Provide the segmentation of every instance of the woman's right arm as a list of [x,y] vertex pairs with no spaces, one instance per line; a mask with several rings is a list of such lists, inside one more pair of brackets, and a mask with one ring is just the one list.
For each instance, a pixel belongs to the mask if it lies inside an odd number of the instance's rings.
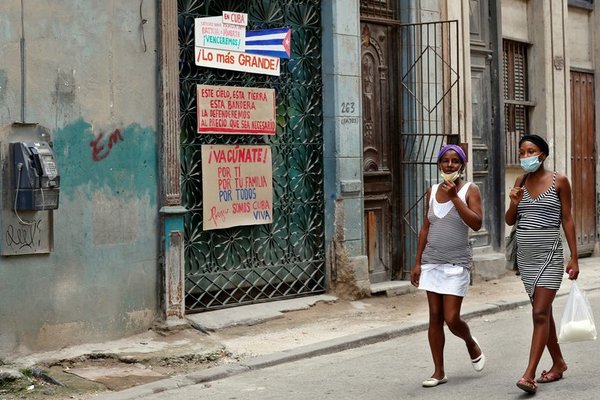
[[505,214],[505,220],[506,224],[511,225],[511,226],[515,224],[517,217],[517,207],[523,196],[523,188],[519,186],[519,181],[520,183],[523,177],[518,177],[515,181],[514,185],[509,194],[510,201],[509,206]]
[[424,220],[419,233],[418,240],[416,255],[415,264],[411,272],[411,282],[414,286],[418,287],[419,283],[419,279],[421,271],[421,261],[422,255],[426,245],[430,223],[428,218],[429,202],[431,190],[428,190],[426,198],[426,206]]

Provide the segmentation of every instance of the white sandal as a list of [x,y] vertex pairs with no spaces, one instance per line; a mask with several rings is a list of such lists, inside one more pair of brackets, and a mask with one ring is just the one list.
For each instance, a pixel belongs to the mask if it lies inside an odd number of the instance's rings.
[[481,352],[480,356],[474,359],[471,359],[472,365],[475,371],[480,372],[484,369],[486,359],[482,349],[479,343],[475,337],[473,337],[473,341],[477,344],[481,351]]
[[422,386],[425,387],[434,387],[447,382],[448,381],[447,376],[445,376],[441,379],[438,379],[431,377],[422,382]]

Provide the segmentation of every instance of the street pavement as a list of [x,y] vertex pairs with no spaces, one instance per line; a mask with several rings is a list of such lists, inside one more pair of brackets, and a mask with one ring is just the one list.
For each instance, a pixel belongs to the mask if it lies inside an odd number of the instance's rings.
[[[191,323],[209,334],[192,329],[162,335],[151,332],[116,341],[71,347],[55,352],[21,355],[10,361],[20,365],[31,365],[96,353],[123,355],[145,352],[152,356],[211,352],[223,348],[235,356],[234,360],[209,368],[171,377],[120,391],[97,394],[90,398],[105,400],[119,400],[149,398],[157,393],[162,393],[161,398],[182,398],[185,388],[195,389],[200,384],[208,388],[220,387],[232,379],[249,379],[263,369],[267,374],[290,369],[291,374],[300,372],[297,362],[307,362],[313,358],[325,359],[324,364],[336,363],[337,354],[350,350],[370,353],[369,345],[384,345],[388,342],[399,348],[405,349],[408,342],[420,350],[415,359],[420,361],[418,366],[402,363],[396,366],[388,364],[389,371],[373,377],[376,383],[393,378],[406,379],[411,388],[430,374],[431,363],[424,332],[427,328],[427,306],[425,293],[414,290],[403,295],[392,297],[379,296],[355,301],[345,301],[330,295],[324,295],[241,307],[198,314],[190,317]],[[470,321],[483,321],[512,310],[524,310],[519,318],[528,318],[529,301],[518,276],[508,273],[500,279],[475,281],[465,299],[462,310],[463,318]],[[600,258],[586,258],[580,260],[581,273],[578,282],[581,288],[592,295],[600,286]],[[490,334],[510,338],[516,333],[508,324],[495,324],[492,333],[486,329],[478,337],[483,347],[504,342],[494,349],[517,351],[509,343],[487,338]],[[571,283],[565,280],[559,293],[556,310],[563,303]],[[527,333],[521,332],[519,355],[527,348]],[[503,378],[512,386],[520,371],[510,371],[511,375]],[[334,390],[329,398],[373,398],[377,397],[341,396]],[[358,361],[350,381],[360,376],[362,367]],[[528,331],[530,323],[520,323],[519,328]],[[525,360],[521,359],[518,365],[523,369]],[[285,396],[291,399],[307,397]],[[449,350],[452,345],[448,334]],[[310,364],[301,364],[310,369]],[[321,375],[330,373],[322,370]],[[405,338],[419,338],[415,341]],[[471,381],[471,377],[461,379]]]
[[[145,400],[189,400],[203,398],[214,400],[242,399],[247,400],[300,400],[311,399],[334,400],[351,400],[442,399],[446,400],[467,399],[506,400],[532,397],[519,389],[515,384],[526,368],[532,327],[529,305],[490,315],[475,317],[469,321],[472,332],[478,339],[487,358],[485,369],[481,373],[473,370],[464,342],[446,332],[445,364],[448,383],[432,388],[423,388],[421,382],[434,371],[425,332],[418,332],[390,340],[331,354],[299,360],[274,367],[254,370],[215,381],[184,386],[178,389],[147,395]],[[563,378],[556,382],[539,385],[535,399],[567,399],[586,400],[597,399],[597,362],[600,352],[597,341],[562,344],[562,352],[569,366]],[[597,319],[600,318],[600,291],[590,291],[588,295]],[[538,367],[537,376],[545,369],[549,369],[552,361],[546,351]],[[565,296],[555,302],[557,310],[564,308]]]

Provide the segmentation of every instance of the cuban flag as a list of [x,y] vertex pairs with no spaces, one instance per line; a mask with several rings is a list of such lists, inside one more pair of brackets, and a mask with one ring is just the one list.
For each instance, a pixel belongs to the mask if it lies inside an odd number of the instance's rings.
[[276,29],[272,29],[253,31],[246,31],[245,40],[245,52],[248,53],[264,55],[289,59],[290,55],[291,36],[291,32],[290,28],[278,28]]

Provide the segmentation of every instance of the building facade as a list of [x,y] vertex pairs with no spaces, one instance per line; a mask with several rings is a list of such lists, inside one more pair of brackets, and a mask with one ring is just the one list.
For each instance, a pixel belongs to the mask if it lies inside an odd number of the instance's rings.
[[530,1],[502,1],[502,33],[504,61],[505,134],[506,148],[505,192],[508,192],[518,172],[515,143],[521,133],[537,133],[546,138],[550,146],[551,155],[547,161],[547,167],[567,175],[572,182],[573,210],[577,232],[578,251],[582,257],[597,252],[598,236],[597,197],[597,162],[596,151],[598,144],[596,109],[598,109],[595,74],[598,70],[597,35],[593,28],[599,12],[593,1],[563,1],[554,2]]
[[[106,1],[91,5],[69,0],[56,4],[9,0],[0,5],[1,34],[0,99],[0,161],[4,167],[1,178],[0,319],[0,356],[123,337],[156,326],[185,324],[186,314],[331,291],[343,298],[356,298],[376,293],[378,286],[406,280],[414,261],[418,231],[423,219],[426,188],[439,180],[435,157],[442,143],[461,143],[469,155],[467,178],[476,182],[483,194],[485,216],[483,230],[472,235],[476,274],[487,279],[505,273],[503,251],[506,228],[503,219],[508,193],[518,171],[515,145],[520,135],[532,131],[548,138],[552,154],[547,165],[571,177],[580,253],[593,254],[597,246],[596,71],[598,63],[594,28],[598,14],[592,1],[493,0],[429,1],[401,0],[246,0],[161,0],[133,2]],[[267,211],[268,223],[237,223],[216,229],[207,226],[211,190],[205,150],[260,148],[271,156],[266,172],[271,178]],[[222,17],[225,11],[246,16],[245,31],[290,28],[290,58],[277,58],[278,75],[199,65],[196,25],[200,19]],[[274,93],[274,131],[267,134],[202,132],[199,88]],[[19,168],[10,143],[51,144],[60,180],[58,208],[33,210],[17,208]],[[57,193],[52,187],[41,188],[39,194]]]

